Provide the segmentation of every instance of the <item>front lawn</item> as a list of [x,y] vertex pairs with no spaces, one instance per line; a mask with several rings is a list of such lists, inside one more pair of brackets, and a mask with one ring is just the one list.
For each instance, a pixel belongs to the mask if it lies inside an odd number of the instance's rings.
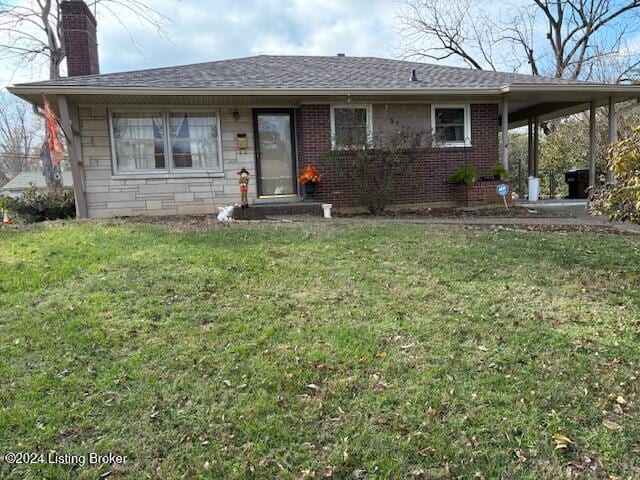
[[[591,233],[545,233],[386,224],[259,224],[183,229],[173,224],[109,223],[62,224],[0,232],[0,478],[120,478],[417,478],[554,479],[574,475],[578,478],[640,478],[640,237]],[[1,459],[8,452],[50,452],[62,454],[114,453],[127,456],[125,465],[12,465]],[[556,432],[574,441],[565,449],[554,450]]]

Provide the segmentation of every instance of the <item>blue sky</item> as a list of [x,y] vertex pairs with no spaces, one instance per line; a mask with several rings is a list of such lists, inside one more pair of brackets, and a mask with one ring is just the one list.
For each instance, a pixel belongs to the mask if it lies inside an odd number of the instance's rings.
[[[394,30],[396,3],[392,0],[149,0],[149,4],[174,21],[167,28],[166,39],[132,19],[126,21],[133,37],[141,47],[142,53],[134,47],[126,30],[111,16],[98,12],[98,35],[101,72],[110,72],[207,61],[266,53],[273,54],[291,54],[334,55],[339,52],[354,55],[392,56],[396,34]],[[40,65],[17,68],[8,61],[0,65],[0,85],[46,78],[47,70]]]

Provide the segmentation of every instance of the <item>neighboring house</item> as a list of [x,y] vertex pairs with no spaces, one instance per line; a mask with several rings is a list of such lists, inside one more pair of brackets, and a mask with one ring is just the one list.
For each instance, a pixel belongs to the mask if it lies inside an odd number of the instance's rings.
[[[38,171],[25,171],[27,172],[22,172],[0,188],[0,195],[8,195],[17,198],[30,186],[34,186],[38,188],[46,188],[46,182],[43,173]],[[64,186],[73,187],[73,180],[71,172],[67,171],[62,172],[62,182]]]
[[[456,201],[456,187],[448,182],[452,173],[462,164],[473,164],[483,177],[499,162],[508,162],[508,141],[500,153],[499,132],[504,136],[508,129],[530,124],[530,174],[537,171],[537,129],[533,126],[548,119],[639,97],[639,86],[607,85],[383,59],[348,57],[259,56],[190,65],[99,75],[95,19],[83,1],[65,1],[61,8],[69,78],[11,86],[10,92],[40,106],[44,94],[57,105],[67,137],[71,139],[70,158],[75,181],[78,215],[91,217],[207,213],[240,200],[237,172],[244,167],[251,173],[250,202],[295,201],[302,192],[296,173],[311,163],[319,169],[324,178],[317,191],[318,199],[342,207],[356,205],[357,198],[348,178],[326,157],[329,151],[340,148],[345,135],[365,140],[392,120],[423,129],[445,139],[434,148],[417,149],[402,179],[395,204],[449,205]],[[346,160],[352,153],[343,150],[338,157]]]

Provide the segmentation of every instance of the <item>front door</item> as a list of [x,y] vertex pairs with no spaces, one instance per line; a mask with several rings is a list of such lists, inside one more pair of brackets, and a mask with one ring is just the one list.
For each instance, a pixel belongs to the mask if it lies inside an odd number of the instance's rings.
[[293,109],[260,109],[254,111],[254,116],[256,151],[258,196],[262,197],[285,196],[292,196],[297,194],[297,187],[295,161],[295,153],[293,118]]

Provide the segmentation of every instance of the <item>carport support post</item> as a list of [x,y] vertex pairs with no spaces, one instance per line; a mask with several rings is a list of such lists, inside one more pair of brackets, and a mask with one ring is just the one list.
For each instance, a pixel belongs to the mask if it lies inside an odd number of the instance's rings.
[[528,122],[528,167],[527,176],[533,176],[534,172],[534,160],[533,137],[533,119],[529,117]]
[[[615,103],[613,97],[609,97],[609,105],[608,109],[609,119],[609,137],[608,135],[609,144],[611,145],[617,142],[617,121],[615,109]],[[614,183],[615,181],[613,170],[610,168],[608,168],[607,173],[607,183]]]
[[77,218],[87,218],[88,216],[83,178],[80,166],[82,162],[81,139],[79,131],[79,121],[76,107],[71,110],[65,96],[61,94],[58,98],[58,104],[62,126],[68,145],[69,161],[72,174]]
[[510,151],[509,142],[509,108],[508,99],[506,95],[502,99],[502,132],[503,154],[503,164],[506,170],[509,171],[509,155]]
[[537,116],[534,119],[533,144],[533,172],[531,176],[538,177],[539,163],[539,120]]
[[589,135],[589,187],[593,190],[596,185],[596,106],[595,101],[590,101],[590,112]]

